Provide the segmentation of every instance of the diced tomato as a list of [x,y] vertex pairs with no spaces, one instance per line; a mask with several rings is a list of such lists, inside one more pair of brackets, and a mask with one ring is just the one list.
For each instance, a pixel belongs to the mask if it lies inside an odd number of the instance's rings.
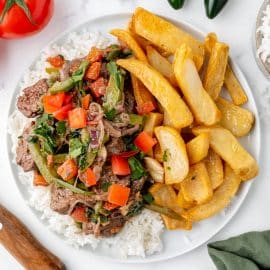
[[117,155],[118,156],[122,157],[123,158],[128,158],[134,156],[138,153],[139,153],[139,150],[135,150],[133,151],[123,152]]
[[49,57],[47,58],[47,62],[48,62],[54,67],[60,68],[61,67],[64,65],[65,61],[63,57],[64,56],[58,55],[53,57]]
[[84,172],[79,173],[79,177],[82,182],[84,183],[86,187],[88,187],[96,185],[97,181],[96,176],[91,168],[87,168]]
[[89,108],[89,105],[91,100],[91,96],[92,95],[89,94],[85,95],[84,98],[83,96],[81,100],[82,108],[86,110],[90,109]]
[[52,95],[45,95],[42,97],[42,101],[45,113],[48,113],[49,114],[54,112],[58,110],[61,107],[51,105],[50,102],[50,101],[52,97]]
[[34,176],[33,185],[36,186],[47,186],[49,185],[47,181],[45,180],[43,176],[36,171],[34,171]]
[[154,103],[151,101],[147,101],[149,102],[146,102],[136,107],[136,108],[138,112],[138,114],[142,115],[147,114],[151,112],[156,109]]
[[53,165],[54,163],[54,160],[53,155],[47,155],[47,165],[50,169]]
[[127,160],[117,155],[112,155],[111,161],[112,165],[112,170],[115,175],[126,176],[124,175],[129,175],[131,173],[128,162]]
[[101,62],[94,62],[94,63],[90,65],[90,66],[87,70],[85,76],[86,79],[93,80],[97,80],[99,78],[101,69]]
[[117,208],[118,206],[119,208],[119,205],[110,203],[111,202],[105,202],[103,206],[103,208],[110,211]]
[[62,165],[58,167],[57,172],[62,178],[66,181],[70,180],[77,175],[78,171],[78,168],[73,159],[67,159]]
[[82,108],[76,108],[68,112],[68,119],[70,128],[77,129],[86,127],[87,123],[86,111]]
[[66,105],[72,102],[73,94],[66,94],[65,97],[63,104]]
[[89,221],[87,217],[86,216],[86,208],[82,206],[76,208],[75,209],[71,214],[71,216],[75,221],[80,222],[87,222]]
[[66,94],[63,92],[61,92],[53,95],[49,95],[50,99],[49,97],[48,102],[51,106],[59,107],[60,108],[62,106],[65,99]]
[[104,95],[105,95],[107,86],[107,80],[103,79],[105,78],[100,77],[100,78],[95,81],[96,82],[91,83],[90,87],[91,91],[94,96],[94,97],[98,98]]
[[99,49],[95,47],[92,47],[89,53],[86,58],[92,63],[95,62],[102,60],[103,54],[102,56],[102,51]]
[[122,206],[126,205],[127,202],[129,197],[130,192],[130,188],[126,187],[117,184],[113,184],[109,187],[108,194],[108,201],[113,204],[120,205],[118,206]]
[[138,135],[134,141],[134,143],[141,151],[145,153],[149,152],[152,148],[157,142],[157,140],[151,137],[147,132],[143,131]]
[[73,109],[73,104],[68,104],[64,106],[58,110],[53,113],[54,118],[55,118],[60,121],[65,120],[68,118],[68,112]]

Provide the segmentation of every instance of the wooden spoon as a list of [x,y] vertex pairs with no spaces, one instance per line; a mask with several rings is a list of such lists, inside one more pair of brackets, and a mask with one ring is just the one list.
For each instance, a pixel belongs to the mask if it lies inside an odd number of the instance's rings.
[[0,206],[0,226],[2,227],[0,230],[0,241],[7,250],[28,270],[62,270],[66,269],[63,263],[54,255],[44,247],[41,244],[29,231],[17,218],[1,205]]

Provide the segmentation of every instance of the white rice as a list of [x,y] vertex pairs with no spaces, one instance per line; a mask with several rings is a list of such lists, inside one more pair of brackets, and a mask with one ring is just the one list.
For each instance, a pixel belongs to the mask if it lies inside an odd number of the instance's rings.
[[[119,250],[119,256],[124,258],[128,256],[138,256],[143,257],[162,250],[162,242],[160,238],[164,226],[159,214],[153,212],[145,209],[141,214],[131,219],[125,226],[122,231],[114,237],[108,238],[96,238],[92,235],[83,235],[80,230],[75,224],[72,218],[66,215],[61,215],[51,210],[50,205],[50,187],[34,187],[32,183],[32,173],[24,173],[22,169],[18,166],[18,175],[21,182],[26,185],[29,193],[28,204],[36,210],[41,212],[41,217],[52,231],[64,236],[68,243],[76,247],[82,247],[88,245],[94,249],[101,243],[115,250]],[[49,55],[61,54],[67,59],[73,59],[79,57],[85,56],[92,46],[96,46],[100,48],[104,48],[109,44],[109,40],[105,38],[98,33],[89,33],[85,30],[79,33],[73,32],[67,38],[61,45],[57,44],[53,44],[48,47],[42,52],[40,57],[30,69],[26,71],[20,84],[21,90],[28,86],[32,85],[40,79],[48,75],[45,73],[46,59]],[[22,133],[24,126],[32,119],[27,119],[17,110],[10,116],[8,129],[12,140],[12,151],[14,155],[13,163],[15,162],[16,148],[18,138]]]

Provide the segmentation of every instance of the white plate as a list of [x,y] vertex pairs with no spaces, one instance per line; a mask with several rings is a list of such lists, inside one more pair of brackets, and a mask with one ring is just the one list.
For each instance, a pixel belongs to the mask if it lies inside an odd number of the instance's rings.
[[[101,256],[104,258],[120,262],[141,263],[151,262],[164,260],[178,256],[188,252],[192,250],[206,242],[224,227],[235,214],[243,202],[252,184],[252,180],[243,184],[238,193],[227,208],[223,211],[210,219],[195,224],[191,232],[182,231],[165,231],[162,237],[164,248],[162,252],[145,258],[130,257],[127,259],[119,259],[117,252],[103,246],[101,246],[94,251],[88,248],[81,249],[80,254],[80,259],[86,263],[91,261],[91,257],[88,256],[89,252],[93,252],[93,254]],[[117,27],[125,28],[130,18],[130,14],[118,14],[101,17],[83,24],[65,33],[54,41],[60,44],[64,42],[67,35],[72,31],[79,31],[86,28],[91,32],[99,31],[107,37],[110,29]],[[260,144],[260,125],[258,120],[249,136],[240,140],[243,144],[257,160],[259,160]],[[243,74],[233,61],[231,61],[232,67],[248,96],[249,100],[245,107],[251,110],[255,115],[256,119],[260,119],[259,118],[255,102],[252,92]],[[176,25],[178,25],[197,38],[202,40],[205,34],[186,23],[182,22],[172,21]],[[28,194],[26,188],[18,179],[18,169],[16,165],[11,162],[11,167],[18,186],[24,198],[27,199]],[[15,107],[16,97],[19,91],[19,86],[17,86],[10,105],[9,116],[14,111]],[[8,147],[10,160],[14,159],[11,153],[11,141],[8,135]],[[40,217],[39,213],[35,212],[36,215]]]

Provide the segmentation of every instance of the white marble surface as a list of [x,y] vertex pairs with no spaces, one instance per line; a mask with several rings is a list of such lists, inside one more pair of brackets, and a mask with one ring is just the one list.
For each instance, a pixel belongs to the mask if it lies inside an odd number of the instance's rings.
[[[188,0],[183,10],[175,11],[169,7],[166,0],[62,0],[56,0],[55,13],[51,22],[43,32],[33,37],[21,40],[11,41],[0,40],[0,120],[1,124],[0,135],[0,170],[1,174],[0,185],[0,202],[17,215],[31,230],[36,237],[48,248],[62,259],[69,269],[109,269],[139,269],[144,270],[153,268],[157,270],[170,269],[208,270],[215,268],[207,254],[206,244],[185,255],[168,261],[145,265],[125,265],[109,263],[90,254],[91,260],[91,265],[87,265],[83,262],[78,260],[77,251],[71,254],[69,248],[45,228],[41,224],[30,210],[23,200],[16,186],[11,174],[7,158],[6,141],[6,132],[8,107],[14,87],[22,73],[31,61],[48,42],[67,29],[93,18],[106,14],[131,11],[137,6],[142,6],[153,11],[178,20],[184,20],[206,32],[213,31],[217,33],[220,39],[230,44],[231,48],[231,55],[236,61],[246,76],[254,94],[259,110],[262,129],[262,151],[260,161],[261,173],[240,210],[227,226],[210,241],[218,240],[251,230],[257,230],[270,229],[270,219],[269,212],[270,198],[269,194],[270,188],[270,176],[269,169],[270,147],[266,140],[270,133],[270,85],[258,68],[255,62],[252,50],[252,37],[257,11],[262,1],[247,0],[229,1],[225,10],[214,20],[209,20],[204,16],[203,0]],[[0,245],[0,269],[7,270],[23,269]]]

